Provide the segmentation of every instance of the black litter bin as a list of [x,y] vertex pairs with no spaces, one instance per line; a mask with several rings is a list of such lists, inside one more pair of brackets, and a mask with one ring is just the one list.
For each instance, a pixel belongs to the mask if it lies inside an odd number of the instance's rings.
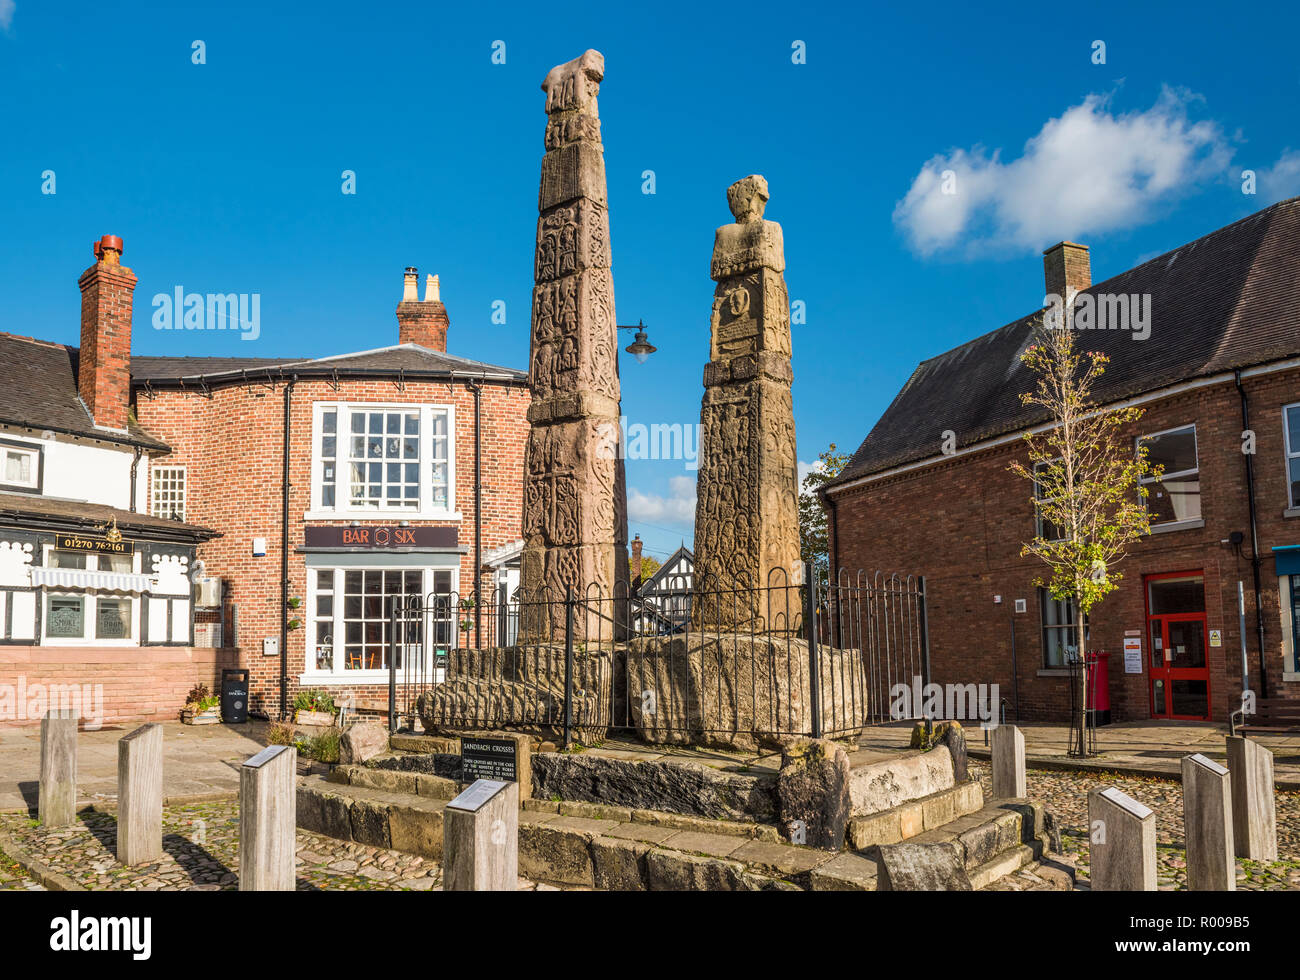
[[249,670],[224,669],[222,674],[221,697],[221,709],[222,721],[227,724],[240,724],[248,722],[248,700]]

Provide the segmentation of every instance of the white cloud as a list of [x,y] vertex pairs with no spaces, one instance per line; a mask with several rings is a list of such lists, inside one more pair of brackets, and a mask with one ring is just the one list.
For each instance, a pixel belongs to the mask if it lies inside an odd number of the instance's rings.
[[797,481],[799,489],[802,492],[804,481],[807,475],[812,472],[820,472],[824,467],[824,462],[820,459],[811,462],[797,461]]
[[1287,148],[1272,166],[1257,173],[1258,193],[1262,207],[1292,196],[1300,195],[1300,151]]
[[696,502],[696,482],[693,477],[675,476],[669,480],[669,491],[667,495],[650,494],[634,489],[629,489],[628,504],[629,521],[651,524],[664,524],[677,529],[690,530],[694,525]]
[[15,0],[0,0],[0,27],[7,31],[11,26],[16,7]]
[[[1111,112],[1108,96],[1092,95],[1047,123],[1026,143],[1021,157],[1004,163],[999,150],[989,153],[982,145],[937,155],[922,166],[906,196],[896,206],[893,219],[916,252],[926,255],[963,246],[991,245],[1022,249],[1041,249],[1057,241],[1134,226],[1150,219],[1156,206],[1195,189],[1198,184],[1225,175],[1232,151],[1217,122],[1192,120],[1187,110],[1199,97],[1166,87],[1151,109],[1121,114]],[[944,193],[945,171],[955,174],[954,193]]]

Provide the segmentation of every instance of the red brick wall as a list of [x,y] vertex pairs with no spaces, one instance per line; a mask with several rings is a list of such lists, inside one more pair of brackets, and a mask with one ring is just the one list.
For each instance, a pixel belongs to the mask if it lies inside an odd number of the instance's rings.
[[40,717],[28,717],[28,709],[10,703],[48,697],[50,685],[92,685],[91,699],[82,703],[83,718],[91,714],[95,687],[102,689],[103,724],[121,724],[178,719],[189,689],[200,682],[219,694],[222,668],[239,668],[239,650],[172,647],[68,647],[0,645],[0,726],[39,725]]
[[[208,573],[226,579],[226,600],[238,605],[238,642],[247,652],[246,665],[251,671],[251,707],[256,713],[278,713],[280,658],[261,656],[261,641],[280,634],[281,484],[283,425],[283,386],[252,385],[215,388],[209,396],[197,391],[136,392],[136,409],[141,426],[173,448],[156,463],[187,466],[187,521],[222,531],[223,536],[198,548]],[[474,398],[465,382],[407,382],[401,391],[393,381],[341,379],[337,391],[325,380],[299,381],[291,396],[291,463],[289,571],[290,595],[307,598],[305,557],[295,550],[303,545],[304,514],[311,509],[312,405],[318,401],[451,404],[455,406],[455,506],[463,518],[458,524],[460,545],[468,550],[460,560],[460,590],[468,593],[474,586]],[[523,474],[529,394],[525,387],[485,384],[482,393],[483,552],[516,541],[521,535]],[[305,627],[288,633],[288,699],[291,704],[305,665]],[[331,693],[386,698],[387,689],[331,685]],[[252,537],[267,538],[266,557],[252,558]],[[446,526],[449,522],[411,519],[411,526]],[[311,522],[313,526],[345,525],[353,518]],[[394,523],[396,518],[387,515],[376,523]],[[306,622],[305,609],[292,614]]]
[[[1068,679],[1042,674],[1041,612],[1033,580],[1046,572],[1040,562],[1019,556],[1021,544],[1035,534],[1031,484],[1006,470],[1013,458],[1028,459],[1019,441],[852,488],[836,496],[834,538],[839,567],[900,572],[926,576],[933,679],[940,683],[998,683],[1012,718],[1015,688],[1011,667],[1011,623],[1014,619],[1020,715],[1027,719],[1061,718],[1069,712]],[[1091,649],[1110,652],[1110,689],[1114,719],[1149,719],[1149,673],[1125,675],[1122,652],[1125,629],[1142,629],[1144,657],[1150,657],[1142,576],[1164,572],[1204,570],[1208,629],[1223,630],[1222,646],[1209,648],[1211,718],[1222,722],[1239,703],[1241,646],[1236,601],[1237,580],[1245,582],[1247,636],[1252,686],[1259,692],[1259,659],[1250,557],[1250,532],[1239,398],[1231,381],[1150,403],[1130,435],[1151,433],[1196,422],[1203,528],[1155,534],[1137,543],[1118,569],[1124,580],[1091,614]],[[1284,683],[1278,588],[1271,547],[1300,543],[1300,518],[1286,518],[1287,499],[1281,407],[1300,400],[1300,371],[1292,370],[1245,379],[1256,438],[1255,472],[1268,695],[1300,697],[1300,683]],[[1234,530],[1246,535],[1240,558],[1224,541]],[[1027,613],[1012,615],[1015,598],[1027,599]],[[944,420],[934,419],[936,451]]]
[[100,261],[87,269],[79,279],[82,296],[78,387],[80,395],[97,424],[118,429],[126,429],[130,387],[129,369],[131,337],[132,297],[137,279],[129,268]]

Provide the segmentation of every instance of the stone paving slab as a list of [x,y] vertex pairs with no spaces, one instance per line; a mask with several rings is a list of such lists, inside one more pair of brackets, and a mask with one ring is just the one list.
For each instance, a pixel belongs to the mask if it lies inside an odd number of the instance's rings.
[[[238,793],[240,764],[265,746],[266,722],[253,720],[243,725],[186,726],[178,721],[161,723],[164,729],[164,796],[167,800]],[[0,728],[0,810],[35,810],[40,768],[40,730],[39,725]],[[137,726],[117,726],[96,731],[81,731],[78,735],[78,802],[85,803],[116,800],[117,742]]]
[[663,839],[659,844],[666,848],[711,856],[720,858],[728,856],[740,848],[745,841],[739,837],[691,831],[681,831]]

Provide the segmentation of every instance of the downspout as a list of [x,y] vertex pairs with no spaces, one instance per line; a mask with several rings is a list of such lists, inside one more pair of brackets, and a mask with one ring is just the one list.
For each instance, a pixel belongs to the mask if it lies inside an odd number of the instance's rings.
[[291,396],[296,376],[285,384],[283,396],[282,504],[281,567],[280,605],[281,609],[280,648],[279,709],[281,721],[287,716],[288,638],[288,606],[289,572],[288,563],[289,539],[291,417]]
[[[1262,606],[1259,547],[1258,542],[1256,505],[1253,468],[1253,453],[1242,453],[1245,459],[1247,492],[1252,550],[1251,560],[1256,618],[1256,627],[1260,656],[1260,698],[1268,698],[1268,687],[1266,674],[1265,632]],[[1234,372],[1234,381],[1240,397],[1243,431],[1250,430],[1248,396],[1242,384],[1240,369]]]
[[137,510],[137,473],[139,464],[142,454],[142,448],[137,446],[134,451],[134,457],[131,465],[130,474],[130,484],[127,509],[133,511]]
[[482,506],[481,433],[481,405],[482,383],[469,381],[468,385],[474,396],[475,426],[475,558],[474,570],[475,622],[476,646],[482,648],[481,615],[483,598],[480,587],[482,579]]

